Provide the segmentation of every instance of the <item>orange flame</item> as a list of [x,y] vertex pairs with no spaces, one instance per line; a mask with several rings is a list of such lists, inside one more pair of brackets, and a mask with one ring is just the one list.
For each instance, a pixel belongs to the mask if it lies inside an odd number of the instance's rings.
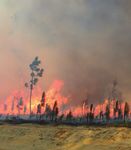
[[[64,86],[64,82],[60,80],[55,80],[50,87],[49,90],[46,91],[46,101],[45,103],[51,106],[51,109],[53,106],[55,101],[57,101],[60,113],[61,115],[62,113],[66,114],[71,110],[74,116],[81,116],[85,115],[90,111],[89,108],[90,106],[83,108],[83,106],[70,106],[70,99],[67,97],[62,95],[62,90]],[[20,91],[15,90],[15,91],[11,93],[11,95],[7,97],[5,101],[3,100],[0,101],[0,113],[3,114],[15,114],[13,115],[22,114],[29,114],[29,91],[22,90]],[[32,112],[35,113],[37,112],[37,105],[40,104],[41,99],[42,89],[39,87],[35,87],[37,88],[33,91],[32,102]],[[107,100],[104,100],[103,104],[99,104],[94,107],[93,111],[95,116],[98,116],[102,110],[104,114],[106,111],[106,107],[109,103],[109,100],[105,99]],[[113,117],[114,113],[114,105],[112,100],[110,103],[110,117]],[[23,100],[23,103],[21,107],[18,107],[18,104],[19,100],[22,96]],[[124,103],[121,104],[122,111],[125,111],[124,110]],[[41,111],[44,112],[44,109]],[[82,110],[85,109],[84,111]],[[123,113],[125,112],[121,112]]]

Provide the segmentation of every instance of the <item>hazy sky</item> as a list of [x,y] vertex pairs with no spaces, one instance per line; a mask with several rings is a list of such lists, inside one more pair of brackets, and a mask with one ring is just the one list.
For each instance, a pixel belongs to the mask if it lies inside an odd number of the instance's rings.
[[64,91],[65,94],[70,94],[76,99],[73,101],[86,97],[86,93],[89,93],[92,101],[97,101],[102,98],[107,88],[116,77],[118,81],[120,89],[121,89],[126,99],[129,101],[131,97],[131,0],[0,0],[0,75],[1,79],[0,92],[0,98],[6,97],[12,90],[22,88],[22,84],[28,79],[28,65],[35,56],[39,56],[43,63],[45,70],[44,78],[41,84],[42,87],[49,87],[53,80],[57,79],[64,80],[65,84]]

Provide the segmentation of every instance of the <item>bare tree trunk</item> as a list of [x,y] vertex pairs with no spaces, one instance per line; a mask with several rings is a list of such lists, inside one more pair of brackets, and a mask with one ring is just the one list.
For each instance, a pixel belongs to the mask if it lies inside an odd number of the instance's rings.
[[31,115],[32,111],[31,109],[32,101],[32,95],[33,85],[31,83],[30,90],[30,117],[31,119]]

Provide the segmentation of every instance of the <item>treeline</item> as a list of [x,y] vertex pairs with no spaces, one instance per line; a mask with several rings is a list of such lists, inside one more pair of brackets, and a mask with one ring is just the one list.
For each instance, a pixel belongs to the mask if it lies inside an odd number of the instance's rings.
[[[45,92],[43,92],[41,101],[39,105],[37,107],[37,119],[42,120],[44,120],[52,122],[60,122],[64,121],[71,122],[75,121],[82,122],[91,123],[98,121],[101,122],[110,122],[111,120],[118,121],[123,121],[125,122],[129,120],[130,118],[130,108],[128,102],[125,102],[124,105],[124,111],[122,108],[121,104],[118,100],[116,101],[115,102],[113,108],[113,116],[111,116],[111,114],[110,103],[105,106],[105,113],[102,109],[96,117],[95,112],[95,106],[93,104],[89,104],[91,105],[85,107],[85,113],[82,115],[78,117],[73,116],[73,111],[70,110],[67,114],[60,114],[60,113],[57,101],[55,101],[53,107],[51,108],[52,107],[48,104],[45,104]],[[45,109],[44,113],[42,113],[42,110],[44,107]]]

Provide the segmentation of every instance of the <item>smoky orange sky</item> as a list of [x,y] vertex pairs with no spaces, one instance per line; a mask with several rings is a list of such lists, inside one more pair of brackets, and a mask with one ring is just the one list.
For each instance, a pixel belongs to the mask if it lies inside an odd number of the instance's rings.
[[0,75],[1,79],[0,86],[0,99],[4,99],[14,90],[24,88],[24,84],[29,78],[29,65],[35,56],[39,56],[42,61],[42,65],[45,70],[44,76],[40,80],[39,84],[45,91],[54,80],[63,80],[65,84],[63,90],[63,94],[67,95],[71,95],[73,103],[77,103],[86,97],[88,92],[91,101],[96,102],[103,99],[114,79],[117,79],[119,84],[119,88],[122,92],[126,100],[130,101],[131,97],[131,0],[0,0]]

